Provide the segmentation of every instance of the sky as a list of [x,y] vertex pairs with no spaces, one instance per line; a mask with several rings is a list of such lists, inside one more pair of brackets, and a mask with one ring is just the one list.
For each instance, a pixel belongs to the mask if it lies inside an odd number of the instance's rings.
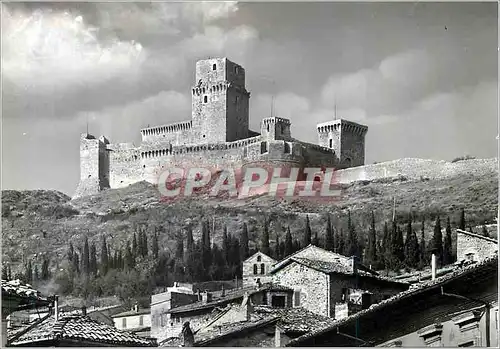
[[195,84],[195,61],[212,57],[225,57],[245,67],[247,88],[250,92],[250,128],[258,132],[261,119],[271,115],[271,100],[274,95],[274,115],[291,119],[292,137],[317,144],[316,123],[332,120],[335,116],[367,125],[366,164],[408,157],[448,160],[465,155],[488,158],[497,156],[498,112],[497,3],[410,3],[239,3],[235,2],[135,3],[54,3],[2,3],[2,189],[55,189],[72,196],[79,180],[79,136],[88,129],[95,136],[105,135],[112,142],[140,142],[139,128],[191,119],[191,86]]

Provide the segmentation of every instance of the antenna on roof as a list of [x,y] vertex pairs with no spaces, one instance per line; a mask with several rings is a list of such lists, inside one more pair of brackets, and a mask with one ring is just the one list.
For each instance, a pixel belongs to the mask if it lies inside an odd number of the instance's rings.
[[336,95],[335,93],[334,100],[334,120],[337,120],[337,102]]

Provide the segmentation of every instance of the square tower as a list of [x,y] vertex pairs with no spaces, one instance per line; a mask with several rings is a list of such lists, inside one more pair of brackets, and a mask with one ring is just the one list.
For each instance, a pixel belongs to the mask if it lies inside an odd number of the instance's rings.
[[269,117],[262,120],[261,125],[261,135],[266,137],[271,140],[291,140],[291,134],[290,129],[291,123],[289,119],[282,118],[278,117]]
[[367,126],[341,119],[335,120],[319,124],[317,126],[319,141],[318,145],[332,149],[333,149],[341,167],[352,167],[364,165],[365,157],[365,136],[368,130]]
[[248,138],[249,120],[249,100],[250,94],[245,87],[245,69],[225,58],[214,58],[196,62],[196,80],[192,90],[192,126],[196,143],[219,143]]

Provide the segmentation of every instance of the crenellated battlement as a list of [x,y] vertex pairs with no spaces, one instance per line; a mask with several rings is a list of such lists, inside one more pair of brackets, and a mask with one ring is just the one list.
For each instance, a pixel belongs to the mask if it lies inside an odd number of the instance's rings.
[[317,125],[317,129],[318,133],[336,132],[341,130],[355,134],[363,135],[367,132],[368,128],[367,126],[348,121],[340,119],[341,120],[337,120],[323,123]]
[[186,121],[169,124],[141,129],[140,133],[141,131],[142,136],[147,136],[158,135],[175,132],[186,130],[190,130],[192,127],[192,120],[188,120],[190,121]]

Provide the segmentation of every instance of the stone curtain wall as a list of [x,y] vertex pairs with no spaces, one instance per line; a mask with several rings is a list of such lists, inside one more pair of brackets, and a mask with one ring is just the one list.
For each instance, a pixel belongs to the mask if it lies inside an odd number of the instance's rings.
[[362,180],[372,180],[387,177],[396,177],[402,175],[410,179],[418,179],[425,177],[432,179],[453,176],[460,174],[483,174],[486,172],[490,172],[498,173],[498,163],[496,159],[480,159],[461,161],[454,163],[443,161],[430,160],[407,158],[376,164],[367,165],[359,167],[344,169],[337,172],[337,177],[340,183],[347,183]]
[[492,239],[488,240],[481,237],[478,237],[463,233],[457,232],[457,261],[466,260],[468,253],[474,253],[474,260],[479,262],[483,260],[488,257],[492,256],[498,249],[498,243],[493,241]]
[[123,143],[119,144],[112,144],[108,145],[109,152],[109,166],[110,188],[119,188],[124,187],[142,180],[143,174],[141,163],[140,150],[131,143]]

